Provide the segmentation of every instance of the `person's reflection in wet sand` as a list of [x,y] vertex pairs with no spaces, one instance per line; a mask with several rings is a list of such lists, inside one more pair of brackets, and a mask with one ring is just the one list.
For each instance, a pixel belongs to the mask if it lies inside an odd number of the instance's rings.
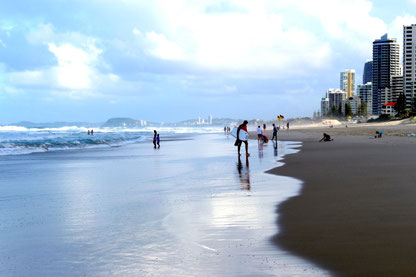
[[262,159],[264,155],[263,150],[263,143],[259,143],[258,146],[259,159]]
[[277,141],[273,141],[274,155],[276,157],[278,157],[278,142]]
[[250,180],[249,161],[248,157],[246,157],[246,162],[245,167],[244,167],[240,157],[238,157],[237,169],[238,169],[239,176],[240,182],[240,186],[241,190],[246,190],[250,191],[251,187]]

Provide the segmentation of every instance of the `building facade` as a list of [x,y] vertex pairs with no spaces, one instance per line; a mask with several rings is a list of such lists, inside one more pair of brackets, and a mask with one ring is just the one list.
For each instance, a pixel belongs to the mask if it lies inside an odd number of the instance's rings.
[[364,66],[363,75],[363,84],[365,84],[371,82],[372,82],[373,66],[373,61],[371,60],[367,60]]
[[367,115],[371,115],[372,113],[372,83],[370,82],[365,83],[367,84],[358,85],[357,87],[358,95],[360,98],[361,99],[361,103],[365,103],[367,107]]
[[387,33],[379,39],[373,42],[373,75],[372,90],[373,94],[372,101],[372,113],[375,115],[380,115],[381,113],[382,105],[384,104],[382,98],[385,98],[386,88],[389,90],[391,86],[391,76],[395,76],[400,75],[400,58],[399,56],[400,52],[399,45],[396,40],[397,39],[389,38],[388,37]]
[[411,108],[415,96],[416,78],[416,52],[415,54],[416,48],[415,44],[416,40],[416,24],[413,24],[409,26],[403,26],[403,91],[406,98],[406,107]]
[[346,93],[347,97],[351,97],[355,95],[355,70],[351,69],[347,70],[346,70],[340,73],[340,89],[344,91]]
[[341,105],[341,109],[342,107],[343,100],[347,99],[346,98],[346,93],[343,91],[339,89],[328,89],[326,93],[326,98],[328,98],[328,109],[332,109],[333,106],[338,109]]
[[321,99],[321,114],[322,116],[326,116],[329,110],[329,99],[325,97]]
[[349,103],[351,108],[352,115],[357,115],[361,104],[361,100],[360,97],[356,96],[351,96],[353,97],[349,97],[343,100],[342,109],[343,114],[345,114],[345,107],[346,103]]

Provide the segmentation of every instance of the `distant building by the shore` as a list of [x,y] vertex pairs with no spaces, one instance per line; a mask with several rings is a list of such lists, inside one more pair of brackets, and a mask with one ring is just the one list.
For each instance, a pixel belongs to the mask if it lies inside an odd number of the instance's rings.
[[346,97],[348,98],[354,96],[355,94],[355,70],[353,69],[346,69],[346,70],[340,73],[340,89],[346,93]]
[[360,98],[361,99],[361,103],[365,103],[367,108],[367,115],[371,115],[372,111],[372,83],[370,82],[366,82],[368,83],[362,84],[357,86],[358,95]]
[[365,63],[363,73],[363,84],[369,83],[369,82],[373,83],[372,82],[373,75],[372,77],[373,71],[373,61],[371,60],[367,60]]
[[403,64],[404,70],[403,87],[403,91],[406,98],[406,107],[411,108],[415,96],[416,78],[416,44],[415,46],[416,38],[416,24],[410,24],[412,25],[403,26]]
[[374,41],[373,44],[373,78],[372,87],[373,99],[372,103],[373,107],[372,112],[374,115],[378,115],[382,114],[382,110],[383,100],[385,100],[386,89],[390,90],[391,84],[391,77],[394,76],[400,75],[400,52],[399,45],[395,38],[388,38],[388,34],[384,34],[381,38]]

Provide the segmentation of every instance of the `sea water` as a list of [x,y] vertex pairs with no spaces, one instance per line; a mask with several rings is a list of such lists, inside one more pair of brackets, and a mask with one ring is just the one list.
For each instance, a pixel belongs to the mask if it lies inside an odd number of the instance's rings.
[[276,208],[278,204],[299,192],[301,183],[295,179],[267,174],[263,171],[282,164],[280,159],[286,154],[295,153],[296,144],[286,142],[259,144],[255,141],[248,142],[251,157],[238,159],[234,145],[234,138],[219,134],[172,134],[170,141],[162,141],[160,150],[152,148],[150,129],[144,141],[115,147],[85,148],[66,151],[47,151],[22,155],[0,156],[0,276],[320,276],[328,274],[319,268],[276,247],[271,240],[278,232]]

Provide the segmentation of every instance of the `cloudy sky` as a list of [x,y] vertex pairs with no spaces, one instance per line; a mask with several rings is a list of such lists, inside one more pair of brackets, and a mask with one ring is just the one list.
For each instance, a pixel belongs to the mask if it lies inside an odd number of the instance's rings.
[[30,1],[0,0],[0,124],[28,120],[37,122],[54,121],[80,121],[101,122],[111,117],[122,116],[155,121],[172,122],[211,114],[215,117],[258,118],[274,118],[278,113],[288,117],[311,116],[314,111],[319,109],[320,100],[326,89],[339,87],[339,72],[347,68],[356,69],[358,85],[361,81],[364,62],[372,56],[372,41],[387,32],[401,43],[403,24],[416,23],[416,1],[322,0],[210,0],[70,0],[44,0]]

